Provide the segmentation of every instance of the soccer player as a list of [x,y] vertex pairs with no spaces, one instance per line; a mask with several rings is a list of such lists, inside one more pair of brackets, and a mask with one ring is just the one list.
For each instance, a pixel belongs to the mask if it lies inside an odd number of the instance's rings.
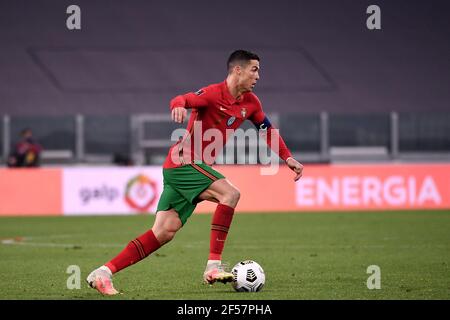
[[[207,200],[217,203],[217,207],[213,215],[210,236],[210,251],[203,277],[204,282],[211,284],[218,282],[226,283],[232,281],[232,274],[224,270],[221,262],[224,245],[240,195],[239,190],[221,174],[211,167],[216,155],[209,156],[204,152],[208,145],[208,141],[202,141],[201,148],[195,145],[195,137],[203,138],[203,133],[212,128],[219,130],[225,138],[227,129],[237,129],[245,119],[252,121],[258,130],[265,132],[267,144],[272,147],[272,140],[277,139],[278,148],[273,148],[295,174],[294,182],[302,176],[303,166],[292,157],[291,153],[266,116],[257,97],[252,91],[259,79],[260,59],[256,54],[242,50],[237,50],[231,54],[228,60],[228,76],[224,82],[207,86],[197,91],[178,96],[172,99],[170,105],[172,120],[182,124],[187,117],[187,108],[193,108],[187,127],[187,134],[170,148],[168,155],[163,166],[164,188],[158,204],[155,221],[152,229],[133,240],[113,259],[91,272],[87,278],[89,285],[105,295],[113,295],[119,292],[113,288],[112,275],[129,266],[143,259],[162,246],[172,240],[177,231],[181,229],[200,201]],[[227,139],[223,139],[222,148]]]

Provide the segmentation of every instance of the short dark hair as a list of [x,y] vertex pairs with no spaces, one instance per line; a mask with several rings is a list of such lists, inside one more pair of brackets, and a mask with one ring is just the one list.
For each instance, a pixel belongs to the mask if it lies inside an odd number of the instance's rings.
[[229,73],[233,67],[237,64],[238,64],[242,65],[247,63],[251,60],[255,60],[260,61],[260,59],[258,55],[249,51],[243,50],[235,50],[229,57],[227,63],[227,68]]

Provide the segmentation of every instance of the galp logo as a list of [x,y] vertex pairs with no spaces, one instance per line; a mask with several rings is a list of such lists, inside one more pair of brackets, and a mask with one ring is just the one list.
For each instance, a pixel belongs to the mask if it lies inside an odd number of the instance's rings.
[[83,205],[89,205],[92,201],[99,200],[97,201],[103,200],[112,203],[119,195],[119,189],[103,184],[102,186],[96,187],[84,187],[80,189],[79,194],[82,201]]
[[142,212],[146,212],[153,205],[157,198],[157,187],[156,183],[144,175],[141,174],[129,180],[126,187],[125,194],[125,200],[128,205],[132,208]]

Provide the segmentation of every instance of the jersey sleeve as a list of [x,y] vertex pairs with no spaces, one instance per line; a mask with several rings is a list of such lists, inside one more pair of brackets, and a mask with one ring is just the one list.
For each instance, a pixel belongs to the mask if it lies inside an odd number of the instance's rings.
[[210,104],[211,98],[213,94],[213,90],[208,87],[199,90],[195,92],[191,92],[181,95],[179,95],[172,99],[170,103],[170,108],[171,110],[177,107],[192,108],[199,108],[206,107]]
[[[254,113],[252,113],[249,119],[264,136],[268,145],[273,151],[277,152],[280,158],[285,161],[290,157],[292,157],[291,151],[289,150],[280,134],[279,135],[279,130],[274,127],[270,122],[268,118],[262,109],[259,99],[255,95],[256,101],[256,109]],[[272,141],[275,141],[275,138],[278,142],[278,150],[274,149]]]

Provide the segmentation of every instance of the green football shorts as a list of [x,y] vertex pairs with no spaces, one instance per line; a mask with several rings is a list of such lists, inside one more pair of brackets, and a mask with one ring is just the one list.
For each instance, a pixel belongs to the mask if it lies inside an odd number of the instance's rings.
[[207,165],[202,163],[198,164],[191,163],[180,167],[174,168],[163,169],[163,181],[164,187],[157,208],[157,212],[168,210],[172,208],[176,210],[183,225],[192,214],[197,204],[200,200],[197,199],[199,195],[211,185],[215,181],[219,179],[225,178],[224,176]]

